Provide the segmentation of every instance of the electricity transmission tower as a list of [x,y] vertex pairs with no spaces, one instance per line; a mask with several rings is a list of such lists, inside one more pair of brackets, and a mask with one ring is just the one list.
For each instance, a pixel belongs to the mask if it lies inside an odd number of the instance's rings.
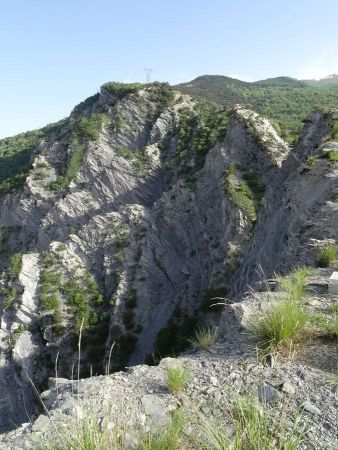
[[153,69],[145,67],[144,66],[144,70],[146,74],[146,79],[147,83],[150,83],[151,81],[151,74],[153,71]]

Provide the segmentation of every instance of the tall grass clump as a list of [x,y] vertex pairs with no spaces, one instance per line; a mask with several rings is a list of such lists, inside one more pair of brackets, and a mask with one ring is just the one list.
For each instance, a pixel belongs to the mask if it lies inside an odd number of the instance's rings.
[[331,265],[337,258],[338,254],[338,246],[334,244],[329,244],[319,248],[318,253],[318,265],[321,267],[327,267]]
[[228,431],[223,425],[216,424],[212,422],[207,418],[202,418],[197,428],[199,439],[199,448],[207,450],[285,450],[294,450],[298,449],[304,437],[305,432],[304,428],[299,427],[300,415],[293,420],[293,426],[287,430],[286,426],[287,422],[283,416],[283,412],[278,414],[277,418],[272,422],[268,416],[265,407],[261,408],[255,403],[243,397],[238,397],[230,411],[227,414]]
[[140,430],[131,430],[123,423],[118,419],[116,425],[112,427],[107,423],[100,425],[97,417],[90,413],[83,419],[77,419],[70,423],[65,424],[65,430],[58,424],[57,436],[48,442],[42,442],[38,448],[41,450],[123,450],[130,447],[130,442],[134,442],[133,449],[138,450],[188,450],[184,443],[185,438],[183,434],[183,430],[185,422],[185,418],[181,410],[176,410],[167,424],[161,427],[157,427],[147,432]]
[[184,444],[185,438],[183,435],[183,430],[185,422],[185,418],[183,413],[181,410],[177,410],[170,421],[167,426],[158,429],[158,430],[147,433],[142,439],[140,444],[137,448],[137,450],[188,450],[188,447]]
[[303,301],[306,294],[306,281],[309,271],[307,268],[302,267],[294,270],[288,277],[279,279],[280,290],[282,291],[282,298],[272,305],[268,311],[264,313],[258,318],[252,317],[249,328],[263,353],[268,353],[280,348],[291,348],[293,344],[301,340],[301,334],[304,330],[309,318],[304,306]]
[[217,337],[217,331],[212,329],[211,327],[205,327],[197,330],[192,338],[188,339],[188,341],[193,347],[197,347],[205,350],[211,347],[216,343]]
[[172,393],[176,393],[182,391],[186,386],[188,382],[189,378],[189,374],[187,369],[181,366],[176,366],[178,367],[168,367],[166,370],[166,381],[168,390]]

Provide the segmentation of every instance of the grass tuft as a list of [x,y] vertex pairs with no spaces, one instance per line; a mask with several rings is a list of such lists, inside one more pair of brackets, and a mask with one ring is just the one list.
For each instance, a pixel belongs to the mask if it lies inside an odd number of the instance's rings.
[[319,248],[318,253],[318,265],[321,267],[328,267],[337,259],[338,253],[338,249],[337,245],[333,244],[329,244]]
[[217,331],[212,329],[211,327],[204,327],[196,331],[193,338],[188,339],[188,341],[192,346],[197,347],[201,349],[207,349],[211,347],[216,343],[217,337]]
[[265,354],[280,348],[291,348],[295,342],[301,340],[301,334],[304,330],[309,318],[309,316],[305,309],[303,302],[306,291],[306,279],[309,274],[309,269],[302,267],[293,271],[290,276],[279,280],[280,288],[283,293],[282,299],[272,306],[268,311],[264,313],[257,319],[255,315],[251,320],[249,328],[263,353]]
[[168,389],[171,393],[176,393],[182,391],[186,386],[188,382],[189,376],[188,370],[183,367],[171,367],[166,369],[166,381]]
[[266,412],[265,408],[261,408],[255,403],[243,397],[237,397],[232,409],[228,412],[229,428],[232,429],[232,433],[225,429],[223,425],[219,426],[213,423],[207,417],[198,428],[198,434],[200,438],[199,448],[207,450],[223,450],[227,449],[238,450],[294,450],[298,449],[304,437],[305,432],[304,428],[299,428],[299,422],[301,417],[297,416],[293,421],[294,425],[291,429],[287,429],[285,418],[282,413],[278,413],[275,422],[271,421]]
[[[185,417],[181,410],[178,410],[173,413],[172,417],[166,425],[146,432],[139,430],[131,430],[126,428],[125,424],[118,422],[114,427],[110,427],[108,423],[99,424],[99,422],[95,416],[89,413],[84,419],[78,419],[67,426],[65,431],[58,430],[57,437],[49,442],[42,442],[38,448],[41,450],[122,450],[128,448],[133,448],[137,450],[189,450],[184,444],[183,430],[185,423]],[[132,441],[132,447],[129,446]]]

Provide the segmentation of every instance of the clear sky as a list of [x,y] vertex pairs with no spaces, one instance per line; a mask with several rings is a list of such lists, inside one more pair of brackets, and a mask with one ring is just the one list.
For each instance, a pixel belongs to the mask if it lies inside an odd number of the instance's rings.
[[107,81],[145,81],[144,67],[153,68],[152,79],[179,83],[203,74],[221,74],[240,78],[248,81],[283,75],[305,78],[321,77],[338,71],[338,0],[107,0],[0,0],[0,138],[38,127],[65,117],[75,105],[98,90],[100,85]]

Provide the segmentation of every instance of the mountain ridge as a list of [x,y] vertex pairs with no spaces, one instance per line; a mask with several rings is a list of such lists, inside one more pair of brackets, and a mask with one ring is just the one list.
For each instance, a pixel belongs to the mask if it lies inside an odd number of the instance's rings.
[[315,111],[307,118],[298,141],[291,147],[280,137],[268,119],[242,105],[236,105],[229,109],[193,98],[158,82],[150,85],[105,83],[100,92],[76,106],[72,114],[34,145],[30,143],[28,164],[19,183],[3,191],[0,199],[1,269],[0,290],[0,390],[9,394],[0,411],[0,427],[3,432],[25,421],[26,415],[21,406],[24,395],[30,415],[39,414],[30,377],[39,390],[45,390],[48,378],[54,374],[56,359],[58,377],[70,378],[79,358],[77,344],[80,333],[82,337],[80,377],[104,374],[109,363],[108,371],[117,372],[129,365],[152,364],[162,357],[183,352],[198,326],[221,326],[228,307],[212,308],[215,297],[241,303],[249,289],[262,281],[262,276],[273,277],[276,272],[286,276],[297,265],[317,266],[318,247],[334,243],[337,235],[337,111]]

